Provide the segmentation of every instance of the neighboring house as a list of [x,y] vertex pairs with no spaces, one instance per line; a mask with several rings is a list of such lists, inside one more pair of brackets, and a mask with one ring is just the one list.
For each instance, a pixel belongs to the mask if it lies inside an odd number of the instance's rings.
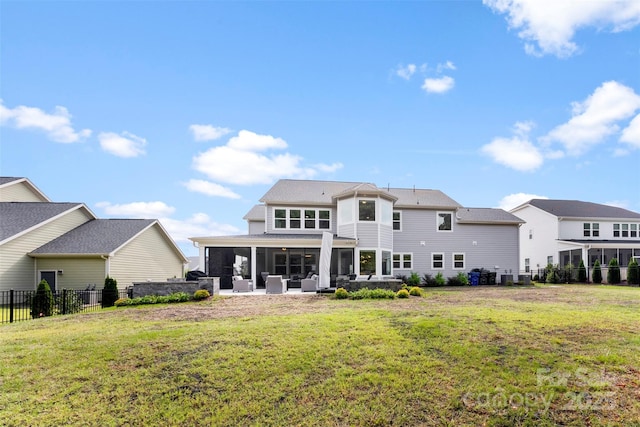
[[41,279],[46,279],[53,289],[82,289],[95,284],[97,289],[101,289],[106,275],[115,278],[120,288],[131,285],[133,281],[162,280],[173,277],[182,277],[187,260],[168,234],[157,220],[119,219],[99,219],[82,203],[53,203],[27,179],[1,177],[0,185],[0,290],[34,290]]
[[384,276],[407,275],[411,273],[452,276],[478,268],[485,268],[497,272],[517,273],[520,219],[501,209],[465,208],[439,190],[383,188],[368,183],[298,180],[279,180],[260,200],[261,204],[254,207],[246,214],[249,234],[218,237],[191,237],[200,249],[200,265],[209,276],[220,276],[221,288],[231,288],[231,277],[239,273],[261,285],[261,272],[267,272],[295,279],[317,271],[323,231],[334,234],[331,267],[332,279],[340,275],[363,275]]
[[533,199],[509,211],[527,222],[520,228],[520,268],[527,272],[543,268],[550,264],[563,267],[569,264],[576,268],[582,259],[587,267],[591,268],[597,259],[604,268],[612,258],[617,258],[620,265],[623,279],[626,279],[626,269],[632,257],[640,258],[640,213],[606,205],[572,200]]

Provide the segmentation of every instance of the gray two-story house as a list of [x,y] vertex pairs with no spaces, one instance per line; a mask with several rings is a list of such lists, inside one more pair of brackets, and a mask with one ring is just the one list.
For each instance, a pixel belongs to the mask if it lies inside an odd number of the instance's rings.
[[200,264],[208,275],[220,277],[221,288],[231,288],[231,277],[238,274],[251,279],[260,287],[262,273],[276,274],[291,279],[290,286],[295,286],[295,280],[318,270],[323,231],[333,234],[330,276],[366,275],[377,277],[408,275],[412,272],[450,277],[479,267],[500,273],[518,273],[519,228],[523,221],[502,209],[465,208],[439,190],[404,188],[380,188],[370,183],[300,180],[279,180],[244,217],[248,224],[248,235],[191,237],[200,249]]

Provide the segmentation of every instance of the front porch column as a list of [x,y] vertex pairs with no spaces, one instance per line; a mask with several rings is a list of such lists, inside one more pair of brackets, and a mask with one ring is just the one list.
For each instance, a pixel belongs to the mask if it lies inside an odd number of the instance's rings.
[[251,281],[252,279],[254,285],[254,289],[256,289],[258,284],[257,279],[257,247],[255,246],[251,246]]

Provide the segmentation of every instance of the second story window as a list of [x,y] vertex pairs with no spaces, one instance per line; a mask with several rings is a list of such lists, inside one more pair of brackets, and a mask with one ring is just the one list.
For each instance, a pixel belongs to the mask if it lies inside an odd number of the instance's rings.
[[442,213],[442,212],[437,214],[437,230],[440,231],[452,231],[452,214],[450,213]]
[[288,229],[292,230],[307,229],[316,229],[329,230],[331,227],[331,217],[330,210],[326,209],[322,209],[274,208],[274,229]]
[[393,230],[396,231],[401,231],[401,212],[399,211],[394,211],[393,214]]
[[375,210],[376,212],[375,204],[375,200],[359,200],[359,221],[376,221]]
[[584,223],[583,226],[583,236],[586,237],[590,237],[591,235],[591,224],[589,223]]

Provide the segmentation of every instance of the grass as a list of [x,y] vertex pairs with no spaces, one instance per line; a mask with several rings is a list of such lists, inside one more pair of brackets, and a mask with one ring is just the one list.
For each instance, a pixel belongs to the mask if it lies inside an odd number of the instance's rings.
[[427,289],[424,296],[392,300],[333,300],[323,296],[275,296],[218,298],[200,303],[109,309],[101,312],[51,318],[0,326],[0,426],[40,425],[220,425],[224,426],[253,425],[439,425],[540,426],[565,425],[640,425],[640,288],[597,286],[538,286],[529,288],[489,288]]

